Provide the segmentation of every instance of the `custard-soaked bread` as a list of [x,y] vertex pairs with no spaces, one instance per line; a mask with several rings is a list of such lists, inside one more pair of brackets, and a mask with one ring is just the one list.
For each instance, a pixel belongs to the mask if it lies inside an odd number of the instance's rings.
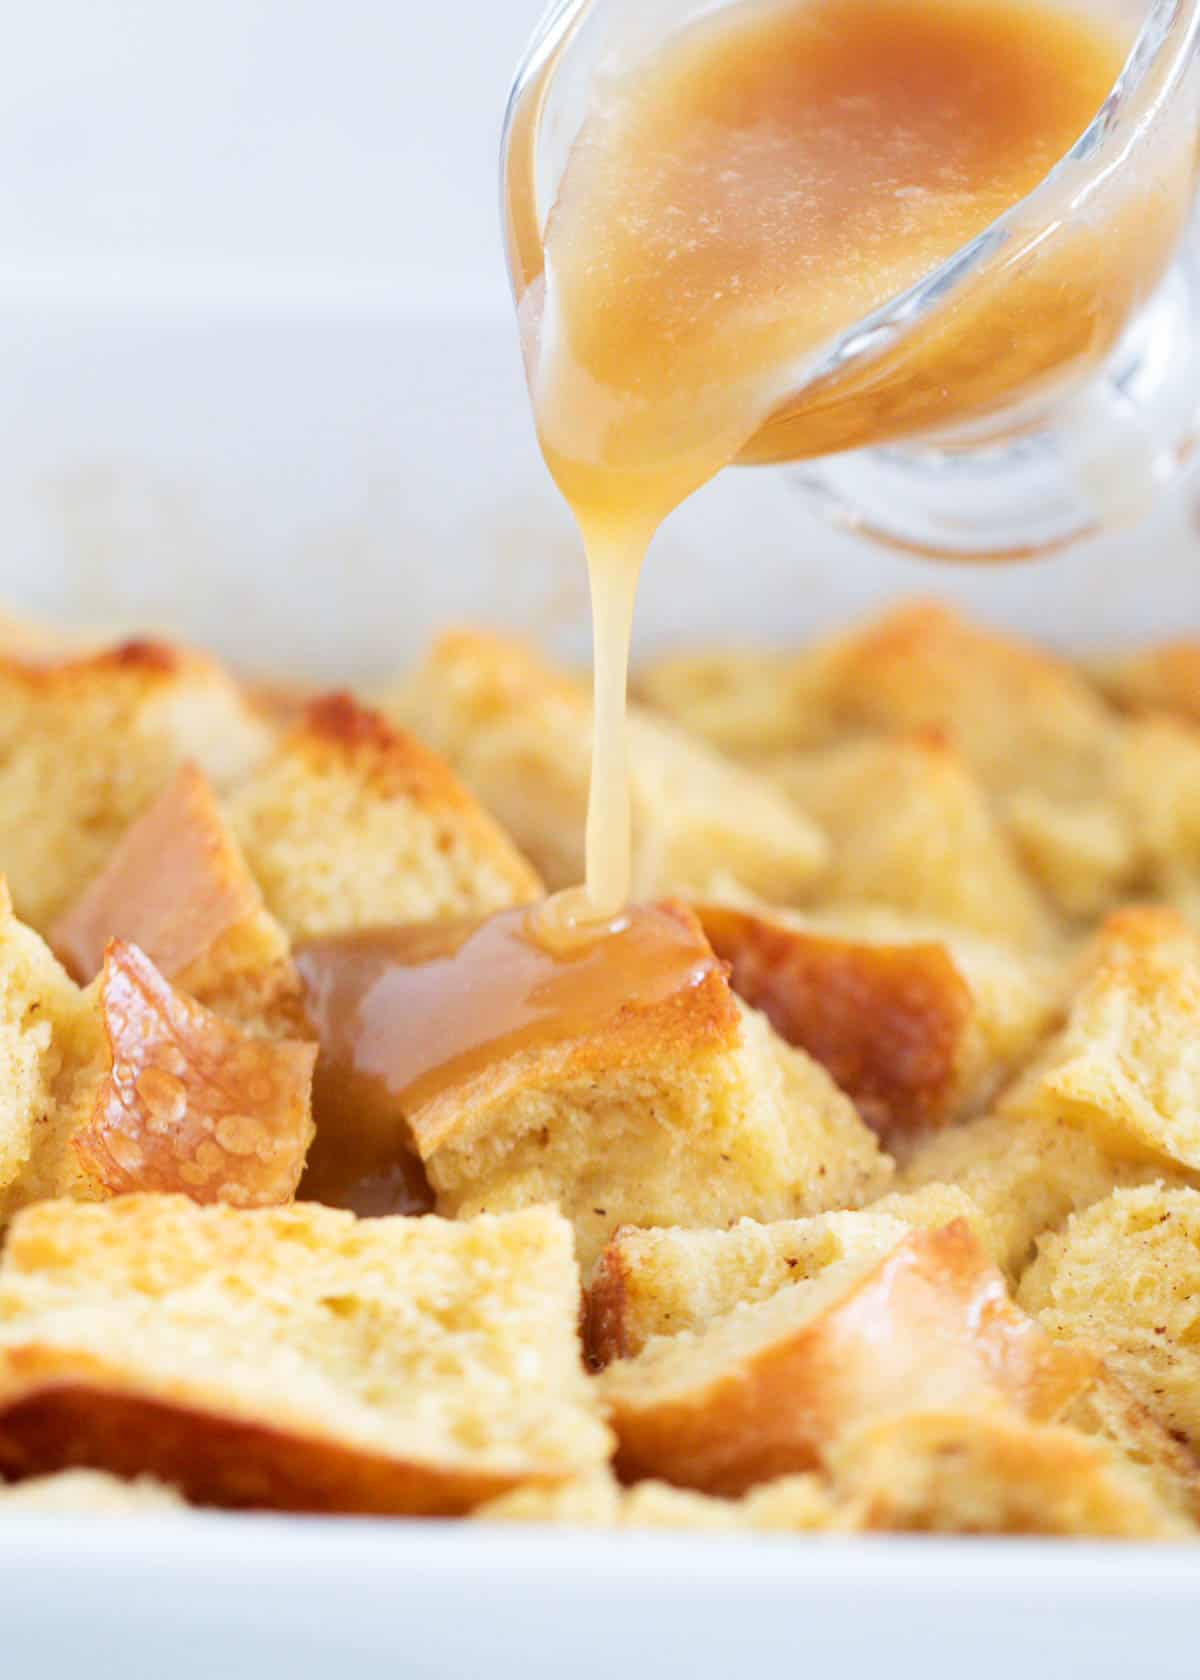
[[1122,816],[1135,837],[1139,885],[1184,912],[1195,925],[1200,925],[1200,727],[1172,717],[1152,717],[1131,722],[1124,733],[1117,774],[1116,797]]
[[1200,1356],[1196,1343],[1197,1304],[1200,1299],[1200,1190],[1153,1185],[1119,1191],[1072,1218],[1064,1231],[1042,1238],[1037,1259],[1021,1281],[1020,1299],[1055,1338],[1100,1349],[1115,1375],[1182,1443],[1200,1449]]
[[805,1283],[833,1264],[880,1259],[902,1241],[909,1228],[898,1219],[866,1213],[831,1213],[804,1219],[761,1223],[746,1219],[726,1230],[624,1227],[611,1238],[593,1268],[587,1295],[584,1340],[590,1358],[597,1366],[636,1356],[655,1336],[674,1336],[703,1329],[741,1303],[765,1299],[792,1284]]
[[877,1416],[921,1408],[967,1409],[1006,1405],[1038,1420],[1055,1418],[1091,1381],[1097,1361],[1084,1350],[1060,1348],[1009,1300],[1003,1280],[963,1221],[936,1231],[914,1231],[882,1258],[837,1261],[807,1280],[732,1309],[699,1331],[655,1338],[633,1359],[616,1361],[598,1378],[618,1440],[617,1467],[626,1479],[649,1474],[708,1492],[734,1495],[761,1481],[814,1466],[841,1432]]
[[1035,786],[1072,800],[1090,793],[1104,769],[1110,747],[1111,715],[1101,699],[1070,663],[1026,642],[977,626],[941,602],[916,601],[890,608],[877,619],[788,656],[701,653],[668,659],[639,675],[639,692],[685,725],[728,749],[757,758],[818,747],[852,735],[940,732],[951,738],[986,785],[998,794]]
[[151,1515],[181,1512],[187,1507],[174,1490],[150,1477],[127,1480],[98,1471],[67,1470],[9,1485],[0,1484],[0,1516],[36,1514],[76,1516]]
[[443,761],[413,738],[341,693],[315,700],[263,768],[237,791],[229,806],[232,823],[269,907],[293,940],[373,924],[415,922],[487,913],[536,898],[542,889],[535,872]]
[[1129,1464],[1152,1486],[1160,1503],[1186,1522],[1200,1522],[1200,1461],[1187,1444],[1172,1433],[1161,1415],[1154,1412],[1105,1363],[1091,1387],[1073,1403],[1061,1420],[1089,1438],[1098,1439],[1107,1449]]
[[773,780],[828,832],[832,844],[831,867],[819,885],[819,901],[837,905],[880,905],[931,918],[1015,945],[1045,945],[1054,929],[1047,907],[1026,873],[983,788],[956,749],[942,734],[932,732],[902,738],[852,741],[815,753],[783,759],[773,767]]
[[1166,909],[1134,908],[1110,915],[1083,956],[1066,1025],[1003,1100],[1007,1114],[1068,1121],[1091,1132],[1112,1151],[1158,1155],[1166,1172],[1174,1166],[1200,1170],[1200,939],[1182,918]]
[[1056,1019],[1058,986],[1055,967],[995,943],[933,923],[885,912],[805,917],[763,906],[704,905],[698,913],[716,953],[731,966],[731,985],[741,997],[766,1014],[782,1038],[816,1058],[855,1103],[861,1115],[885,1139],[922,1129],[935,1129],[983,1107],[1018,1062],[1028,1056]]
[[197,654],[156,643],[132,642],[106,652],[56,660],[0,659],[0,869],[7,874],[18,915],[39,929],[47,928],[97,875],[126,827],[160,791],[181,763],[190,759],[204,769],[219,789],[230,784],[261,758],[269,745],[269,733],[225,671]]
[[[584,687],[519,644],[480,632],[465,631],[441,637],[420,669],[382,702],[384,709],[444,753],[534,861],[551,889],[575,885],[582,877],[584,832],[590,771],[591,707]],[[722,874],[780,903],[792,900],[817,876],[827,856],[824,841],[808,820],[767,782],[729,763],[669,725],[634,709],[629,731],[635,897],[650,897],[662,889],[704,888]]]
[[895,1248],[914,1226],[939,1228],[960,1217],[976,1226],[978,1217],[965,1193],[942,1187],[940,1195],[890,1196],[868,1212],[844,1212],[764,1224],[744,1219],[728,1230],[649,1229],[623,1228],[607,1244],[593,1270],[587,1300],[584,1341],[593,1363],[602,1365],[638,1354],[653,1337],[700,1330],[741,1303],[762,1300],[788,1286],[809,1281],[834,1263],[878,1260]]
[[633,691],[647,707],[668,717],[726,755],[753,764],[790,753],[827,745],[837,726],[827,707],[829,650],[827,645],[785,654],[774,650],[694,649],[662,657],[633,673]]
[[1166,712],[1200,725],[1200,639],[1183,639],[1089,660],[1085,672],[1113,702],[1134,712]]
[[487,1504],[475,1514],[479,1520],[501,1523],[550,1523],[589,1528],[668,1529],[692,1532],[730,1533],[739,1531],[812,1532],[846,1527],[847,1513],[838,1506],[828,1485],[816,1474],[802,1474],[786,1477],[754,1489],[738,1500],[714,1498],[649,1479],[624,1489],[608,1471],[554,1487],[526,1486]]
[[1159,1497],[1151,1481],[1109,1447],[1069,1429],[1038,1424],[1001,1412],[936,1411],[917,1411],[876,1419],[840,1438],[829,1452],[829,1469],[838,1492],[855,1512],[856,1526],[877,1530],[971,1534],[1049,1535],[1102,1538],[1175,1540],[1194,1538],[1194,1527]]
[[199,1502],[334,1512],[455,1513],[527,1481],[559,1481],[603,1464],[610,1444],[580,1362],[576,1330],[579,1284],[568,1224],[547,1208],[466,1223],[396,1218],[367,1221],[313,1204],[266,1212],[197,1207],[181,1197],[135,1196],[101,1205],[43,1204],[16,1220],[0,1268],[0,1468],[19,1476],[75,1466],[159,1476]]
[[587,1268],[615,1229],[623,1224],[721,1226],[746,1216],[769,1220],[858,1205],[887,1189],[891,1165],[854,1109],[817,1063],[777,1038],[765,1018],[737,1003],[719,966],[712,965],[700,981],[644,1008],[632,1001],[573,1040],[521,1048],[449,1085],[408,1117],[441,1213],[462,1218],[555,1200],[574,1224],[582,1264]]
[[[1089,915],[1109,906],[1131,878],[1135,860],[1131,837],[1111,803],[1111,778],[1120,736],[1112,710],[1069,662],[1019,640],[979,627],[940,603],[917,602],[896,607],[864,626],[769,664],[771,682],[749,675],[750,660],[703,655],[692,664],[678,660],[641,678],[641,689],[685,724],[757,759],[781,759],[784,777],[804,799],[803,757],[821,747],[842,748],[846,765],[855,763],[854,746],[874,737],[942,739],[945,753],[939,787],[930,762],[924,767],[925,797],[931,826],[939,796],[970,855],[999,857],[994,841],[983,846],[983,818],[968,791],[984,792],[1026,871],[1068,916]],[[1012,904],[1019,904],[1011,853],[999,873]],[[964,909],[986,913],[986,902],[976,895],[964,899]],[[915,786],[909,786],[910,826],[917,817]],[[954,917],[953,908],[944,901],[926,908]],[[864,794],[869,819],[881,808]],[[909,764],[909,782],[918,783],[917,765]]]
[[1100,697],[1066,660],[1021,639],[978,626],[940,602],[915,602],[891,609],[874,622],[839,638],[824,649],[827,705],[838,726],[901,733],[932,728],[946,733],[987,787],[998,797],[1035,787],[1067,802],[1086,799],[1105,775],[1112,746],[1112,716]]
[[65,1125],[72,1124],[98,1073],[103,1038],[94,1002],[65,973],[38,935],[15,919],[5,884],[0,878],[0,1223],[13,1205],[18,1205],[41,1188],[41,1167]]
[[161,794],[127,830],[98,876],[50,931],[53,949],[78,981],[88,983],[100,972],[108,942],[116,937],[139,947],[168,981],[218,1014],[272,1031],[305,1031],[300,987],[284,931],[266,909],[259,889],[222,814],[214,790],[203,773],[191,764],[182,767]]
[[1057,1117],[1004,1111],[990,1114],[949,1129],[921,1142],[904,1161],[897,1180],[900,1193],[914,1194],[951,1184],[967,1194],[980,1212],[992,1256],[1012,1279],[1018,1278],[1031,1257],[1038,1236],[1062,1224],[1069,1214],[1104,1198],[1115,1186],[1154,1182],[1166,1176],[1178,1178],[1157,1155],[1111,1148],[1093,1131]]

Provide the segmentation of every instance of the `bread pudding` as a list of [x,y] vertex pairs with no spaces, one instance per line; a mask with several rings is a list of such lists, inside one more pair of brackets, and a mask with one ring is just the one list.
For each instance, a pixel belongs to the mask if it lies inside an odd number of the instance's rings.
[[548,975],[528,938],[547,893],[578,877],[591,725],[585,682],[484,630],[455,631],[377,694],[304,695],[282,705],[206,656],[158,643],[85,650],[30,633],[4,654],[0,853],[0,1509],[172,1513],[203,1506],[721,1533],[944,1532],[1190,1540],[1200,1524],[1200,1378],[1194,1321],[1200,1250],[1200,655],[1182,641],[1077,663],[919,602],[794,652],[683,651],[637,671],[632,754],[635,905],[606,958],[563,947]]

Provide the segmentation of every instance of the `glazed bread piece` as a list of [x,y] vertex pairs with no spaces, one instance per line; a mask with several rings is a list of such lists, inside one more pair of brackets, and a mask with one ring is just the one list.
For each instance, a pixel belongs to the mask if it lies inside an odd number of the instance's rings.
[[270,910],[293,940],[370,925],[483,915],[539,897],[542,886],[534,870],[443,761],[413,738],[342,693],[314,700],[266,764],[233,794],[228,807],[231,823]]
[[584,1270],[621,1224],[722,1226],[744,1216],[770,1220],[862,1204],[887,1189],[892,1165],[850,1103],[815,1062],[776,1037],[765,1018],[739,1005],[715,963],[700,981],[646,1008],[631,1003],[573,1040],[518,1050],[445,1089],[407,1117],[441,1214],[461,1218],[555,1200],[573,1224]]
[[854,1102],[861,1115],[886,1140],[941,1127],[981,1109],[1056,1022],[1060,1008],[1058,966],[940,924],[885,911],[808,915],[749,904],[701,904],[697,913],[717,954],[731,965],[731,984],[740,997],[766,1014],[782,1038],[816,1058]]
[[101,1205],[51,1203],[29,1210],[14,1223],[0,1269],[0,1466],[11,1476],[80,1466],[164,1479],[198,1502],[312,1511],[428,1514],[461,1512],[526,1481],[556,1482],[597,1469],[607,1459],[610,1441],[581,1365],[576,1330],[579,1283],[568,1225],[550,1209],[464,1223],[399,1219],[365,1220],[311,1204],[267,1212],[198,1207],[179,1197],[135,1196]]
[[31,1513],[53,1516],[103,1516],[176,1514],[186,1509],[183,1501],[173,1489],[149,1477],[126,1480],[98,1471],[75,1470],[60,1472],[8,1485],[0,1484],[0,1518],[10,1515],[24,1517]]
[[944,734],[932,730],[906,737],[853,740],[813,753],[780,760],[771,769],[772,780],[824,829],[832,844],[831,864],[815,895],[815,903],[837,906],[878,905],[937,920],[1009,944],[1039,948],[1049,944],[1055,925],[1044,900],[1026,873],[986,791],[955,746]]
[[828,1455],[828,1470],[840,1496],[855,1513],[855,1525],[870,1530],[990,1535],[1035,1535],[1136,1540],[1195,1540],[1195,1526],[1159,1497],[1151,1481],[1104,1443],[1084,1437],[1072,1429],[1037,1424],[1007,1413],[933,1411],[878,1418],[836,1440]]
[[735,1308],[699,1331],[655,1338],[634,1358],[615,1362],[598,1378],[618,1440],[617,1468],[625,1480],[652,1475],[706,1492],[731,1495],[778,1476],[814,1467],[841,1433],[880,1415],[910,1410],[1007,1407],[1040,1421],[1055,1418],[1092,1380],[1097,1360],[1083,1349],[1060,1348],[1009,1300],[1003,1279],[962,1221],[938,1231],[912,1231],[882,1259],[837,1261],[807,1281]]
[[117,938],[138,946],[167,980],[220,1015],[267,1032],[304,1036],[307,1031],[299,983],[284,930],[265,908],[261,893],[221,810],[211,782],[192,764],[181,767],[169,784],[123,835],[101,871],[51,929],[50,944],[76,980],[86,985],[100,972],[109,940]]
[[965,1193],[943,1187],[909,1197],[891,1195],[867,1212],[843,1212],[764,1224],[745,1219],[727,1230],[652,1229],[622,1228],[610,1239],[591,1273],[585,1321],[585,1347],[597,1367],[639,1354],[652,1338],[702,1330],[741,1303],[763,1300],[789,1285],[807,1283],[833,1264],[878,1260],[898,1246],[912,1227],[940,1228],[960,1217],[975,1227],[980,1219]]
[[0,869],[7,874],[18,915],[43,931],[77,898],[106,862],[120,836],[186,760],[196,762],[220,789],[230,785],[262,758],[269,745],[269,732],[222,668],[198,654],[161,643],[131,642],[104,652],[60,658],[0,657]]
[[1200,1356],[1194,1342],[1195,1301],[1200,1291],[1200,1190],[1152,1185],[1118,1191],[1072,1218],[1063,1231],[1042,1238],[1037,1258],[1020,1282],[1020,1301],[1061,1342],[1098,1348],[1117,1379],[1179,1442],[1194,1453],[1200,1450]]
[[[444,754],[537,865],[550,889],[575,885],[583,876],[583,843],[590,769],[591,707],[585,686],[520,644],[479,631],[466,630],[441,637],[419,670],[380,701],[383,709]],[[634,710],[629,733],[634,857],[633,897],[648,898],[663,890],[702,889],[723,875],[775,902],[794,901],[818,876],[826,860],[826,845],[814,827],[765,781],[729,763],[673,727]]]
[[1098,1138],[1112,1154],[1157,1156],[1165,1174],[1174,1169],[1200,1169],[1200,1041],[1195,1030],[1200,1014],[1200,939],[1181,917],[1165,909],[1133,908],[1110,915],[1082,956],[1065,1026],[1005,1097],[1002,1111],[1013,1116],[1068,1122]]

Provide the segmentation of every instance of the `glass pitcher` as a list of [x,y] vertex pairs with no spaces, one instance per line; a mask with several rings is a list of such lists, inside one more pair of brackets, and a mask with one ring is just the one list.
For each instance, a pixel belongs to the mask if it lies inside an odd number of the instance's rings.
[[[1200,456],[1200,229],[1194,210],[1200,128],[1200,0],[1087,0],[1136,37],[1122,73],[1089,130],[1028,196],[919,282],[802,359],[787,379],[788,394],[739,456],[740,463],[784,466],[803,493],[829,518],[896,546],[936,557],[980,559],[1036,556],[1135,518]],[[598,76],[624,73],[677,30],[722,8],[694,0],[557,0],[536,30],[512,87],[501,146],[508,259],[518,306],[543,275],[543,229]]]

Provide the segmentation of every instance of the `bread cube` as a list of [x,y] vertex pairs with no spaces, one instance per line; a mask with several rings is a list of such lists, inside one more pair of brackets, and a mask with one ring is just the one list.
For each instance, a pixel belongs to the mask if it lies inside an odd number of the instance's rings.
[[1200,939],[1182,918],[1165,909],[1135,908],[1110,915],[1082,958],[1066,1024],[1002,1101],[1005,1113],[1069,1123],[1090,1132],[1114,1154],[1158,1156],[1166,1173],[1173,1167],[1200,1170],[1200,1040],[1195,1029],[1200,1012]]
[[417,922],[487,913],[536,898],[542,890],[538,877],[505,834],[436,755],[342,693],[314,700],[268,761],[229,801],[229,819],[269,908],[293,941],[373,924]]
[[159,1477],[199,1503],[332,1512],[453,1514],[524,1482],[559,1482],[601,1467],[611,1444],[580,1362],[576,1330],[579,1284],[568,1224],[546,1208],[466,1223],[399,1219],[365,1220],[311,1204],[269,1211],[197,1206],[181,1197],[140,1195],[102,1204],[48,1203],[26,1211],[13,1225],[0,1268],[0,1469],[21,1476],[77,1467]]
[[[765,1018],[737,1003],[719,966],[711,962],[699,983],[645,1006],[632,1001],[568,1040],[517,1048],[447,1086],[406,1117],[442,1214],[461,1218],[555,1200],[574,1225],[582,1265],[587,1269],[614,1230],[624,1224],[722,1226],[745,1216],[769,1220],[858,1205],[887,1189],[892,1166],[850,1103],[815,1062],[776,1037]],[[708,950],[693,921],[699,952]]]
[[912,1412],[875,1420],[839,1439],[829,1453],[830,1472],[841,1497],[856,1508],[857,1524],[869,1530],[990,1535],[1038,1535],[1162,1541],[1195,1538],[1194,1526],[1159,1498],[1151,1482],[1109,1448],[1070,1429],[1037,1424],[1004,1412]]
[[[585,687],[520,644],[473,630],[441,637],[422,667],[380,702],[385,710],[444,754],[535,863],[550,889],[572,886],[582,879],[591,747],[591,704]],[[823,869],[827,849],[819,833],[776,789],[660,720],[633,709],[629,725],[635,899],[665,891],[705,888],[727,877],[773,901],[793,902]]]
[[1148,1185],[1116,1192],[1073,1217],[1063,1231],[1043,1236],[1036,1260],[1021,1279],[1020,1300],[1050,1334],[1063,1343],[1099,1349],[1116,1377],[1180,1442],[1195,1452],[1200,1448],[1200,1358],[1195,1339],[1196,1302],[1200,1295],[1200,1190]]
[[833,906],[879,905],[928,918],[1016,946],[1045,947],[1055,930],[1049,910],[1025,872],[984,788],[947,737],[929,732],[908,737],[855,740],[819,752],[778,761],[771,777],[828,833],[832,846],[831,866],[812,896],[813,902]]
[[766,1014],[780,1035],[818,1060],[855,1103],[861,1115],[885,1139],[942,1126],[982,1108],[1055,1022],[1059,999],[1054,967],[1001,945],[933,923],[888,912],[806,916],[768,908],[702,904],[698,913],[717,954],[731,965],[731,983],[738,995]]
[[264,1031],[303,1035],[307,1031],[300,989],[285,933],[268,911],[207,778],[191,764],[182,767],[163,791],[123,835],[100,873],[51,929],[50,942],[76,980],[86,985],[100,972],[108,942],[116,937],[140,948],[169,982],[216,1013]]
[[878,1416],[918,1409],[986,1409],[1005,1406],[1038,1421],[1054,1419],[1092,1381],[1097,1360],[1084,1350],[1059,1347],[1010,1301],[1002,1278],[964,1222],[936,1231],[913,1231],[882,1258],[837,1260],[810,1279],[738,1306],[698,1331],[654,1338],[636,1357],[611,1364],[598,1379],[618,1438],[617,1468],[625,1480],[650,1475],[727,1497],[787,1473],[813,1468],[842,1432]]
[[99,873],[125,829],[161,791],[181,764],[191,759],[222,789],[246,773],[268,750],[269,732],[222,668],[199,655],[159,643],[131,642],[101,653],[41,660],[11,656],[0,659],[0,870],[7,874],[17,914],[39,930],[47,929]]

